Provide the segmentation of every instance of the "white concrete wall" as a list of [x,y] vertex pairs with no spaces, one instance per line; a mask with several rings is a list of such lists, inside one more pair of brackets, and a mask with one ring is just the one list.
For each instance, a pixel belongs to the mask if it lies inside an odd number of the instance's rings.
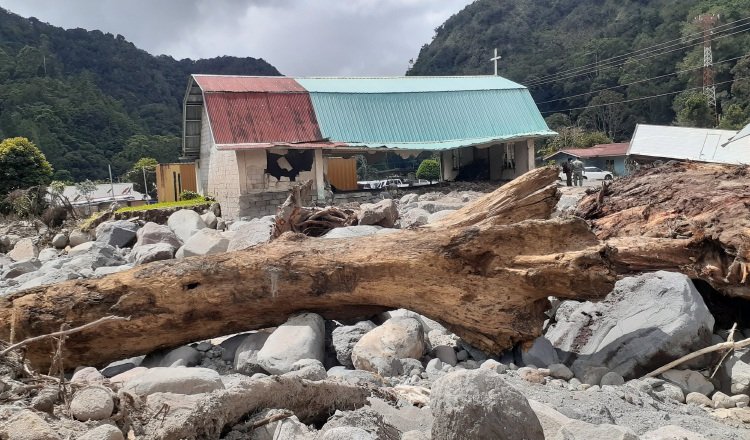
[[202,117],[200,165],[198,175],[203,194],[214,197],[221,205],[223,216],[229,219],[233,219],[237,217],[239,206],[240,185],[237,155],[235,151],[220,151],[215,147],[207,113],[205,106]]

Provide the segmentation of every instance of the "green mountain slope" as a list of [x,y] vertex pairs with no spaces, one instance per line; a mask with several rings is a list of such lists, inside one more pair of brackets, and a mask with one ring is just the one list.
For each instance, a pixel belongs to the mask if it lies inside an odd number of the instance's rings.
[[108,177],[107,164],[111,164],[116,175],[124,173],[136,160],[145,155],[164,161],[175,161],[179,155],[182,103],[189,73],[200,73],[266,75],[280,75],[277,70],[262,59],[225,57],[194,61],[189,59],[177,60],[167,56],[153,56],[125,40],[123,36],[79,29],[66,30],[31,18],[27,19],[0,8],[0,138],[22,136],[30,138],[40,147],[54,167],[58,178],[101,179]]
[[[637,121],[660,124],[717,125],[717,119],[701,96],[703,51],[699,28],[693,19],[706,11],[720,15],[714,35],[713,52],[716,73],[718,110],[721,114],[723,127],[735,127],[747,121],[750,111],[750,73],[750,59],[744,56],[750,52],[750,0],[570,0],[530,1],[500,0],[477,0],[438,27],[432,42],[424,46],[408,75],[463,74],[491,74],[493,68],[489,59],[496,46],[502,56],[499,74],[528,86],[545,117],[559,112],[568,116],[556,115],[550,121],[553,126],[578,125],[605,132],[617,140],[628,139]],[[670,41],[656,50],[646,48]],[[641,99],[660,94],[668,95],[652,99]]]

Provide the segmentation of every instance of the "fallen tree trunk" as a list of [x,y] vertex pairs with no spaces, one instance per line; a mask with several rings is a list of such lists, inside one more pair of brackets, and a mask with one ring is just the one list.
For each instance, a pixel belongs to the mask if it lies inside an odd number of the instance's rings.
[[[17,340],[57,331],[63,321],[75,327],[107,315],[130,317],[130,321],[107,322],[94,330],[75,333],[66,340],[65,365],[95,365],[214,336],[278,325],[294,312],[314,311],[328,318],[362,317],[401,306],[437,319],[471,343],[493,353],[539,335],[548,295],[573,298],[598,298],[610,291],[616,278],[604,256],[604,249],[582,220],[548,221],[518,219],[549,217],[558,199],[555,169],[540,169],[516,180],[459,211],[439,227],[405,230],[393,234],[351,239],[316,239],[288,233],[268,244],[238,252],[153,263],[98,279],[79,280],[33,289],[0,299],[0,339],[8,339],[12,331]],[[48,365],[50,356],[48,344],[29,344],[27,356],[38,368]]]
[[164,418],[144,418],[145,424],[135,420],[134,430],[138,438],[160,440],[202,439],[219,438],[224,429],[240,422],[246,415],[262,409],[290,409],[302,423],[308,424],[322,422],[337,410],[352,410],[365,406],[373,392],[366,387],[331,381],[311,381],[288,378],[281,376],[254,380],[244,379],[225,390],[216,391],[206,395],[186,408],[168,411]]
[[605,190],[603,197],[593,193],[580,201],[575,214],[589,221],[598,238],[621,250],[619,261],[622,271],[634,271],[663,269],[679,271],[693,278],[702,278],[723,294],[750,298],[748,281],[750,257],[750,168],[744,166],[675,162],[658,167],[641,170],[632,177],[618,181]]

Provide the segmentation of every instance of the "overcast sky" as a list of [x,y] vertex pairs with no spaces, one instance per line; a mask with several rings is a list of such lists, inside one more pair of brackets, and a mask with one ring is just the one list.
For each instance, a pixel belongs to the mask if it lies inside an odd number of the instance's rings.
[[338,75],[401,75],[406,71],[409,59],[416,58],[421,46],[432,41],[434,29],[474,0],[66,0],[0,0],[0,6],[26,17],[33,16],[42,21],[66,28],[79,27],[122,35],[137,46],[154,54],[166,54],[178,58],[205,58],[223,55],[248,56],[264,59],[288,76]]

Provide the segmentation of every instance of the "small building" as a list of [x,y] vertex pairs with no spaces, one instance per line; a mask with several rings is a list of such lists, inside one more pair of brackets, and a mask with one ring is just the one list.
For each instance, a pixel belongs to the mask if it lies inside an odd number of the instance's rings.
[[[652,163],[656,161],[683,160],[729,164],[750,164],[750,137],[740,137],[737,130],[727,130],[638,124],[632,138],[628,152],[628,161],[632,161],[636,166]],[[729,142],[736,135],[738,140]]]
[[[222,213],[229,218],[273,214],[294,182],[313,181],[312,201],[323,198],[328,177],[328,157],[337,159],[336,167],[352,167],[341,160],[363,155],[372,163],[392,152],[403,156],[440,156],[442,179],[453,180],[463,172],[478,172],[493,180],[510,180],[534,168],[534,140],[552,135],[526,87],[497,76],[361,78],[306,78],[191,75],[184,102],[183,160],[195,162],[198,191],[216,198],[222,205]],[[351,177],[335,177],[348,185]]]
[[65,186],[62,195],[68,199],[73,207],[79,212],[84,213],[101,211],[109,208],[114,201],[123,206],[139,206],[149,202],[150,198],[146,195],[134,190],[132,183],[117,183],[111,184],[107,183],[105,184],[96,184],[94,190],[87,194],[83,194],[74,186]]
[[611,144],[599,144],[589,148],[566,149],[560,150],[544,158],[544,162],[554,161],[559,165],[566,161],[570,158],[574,160],[579,159],[587,166],[596,167],[613,173],[617,176],[621,176],[626,174],[625,161],[629,143],[613,143]]

